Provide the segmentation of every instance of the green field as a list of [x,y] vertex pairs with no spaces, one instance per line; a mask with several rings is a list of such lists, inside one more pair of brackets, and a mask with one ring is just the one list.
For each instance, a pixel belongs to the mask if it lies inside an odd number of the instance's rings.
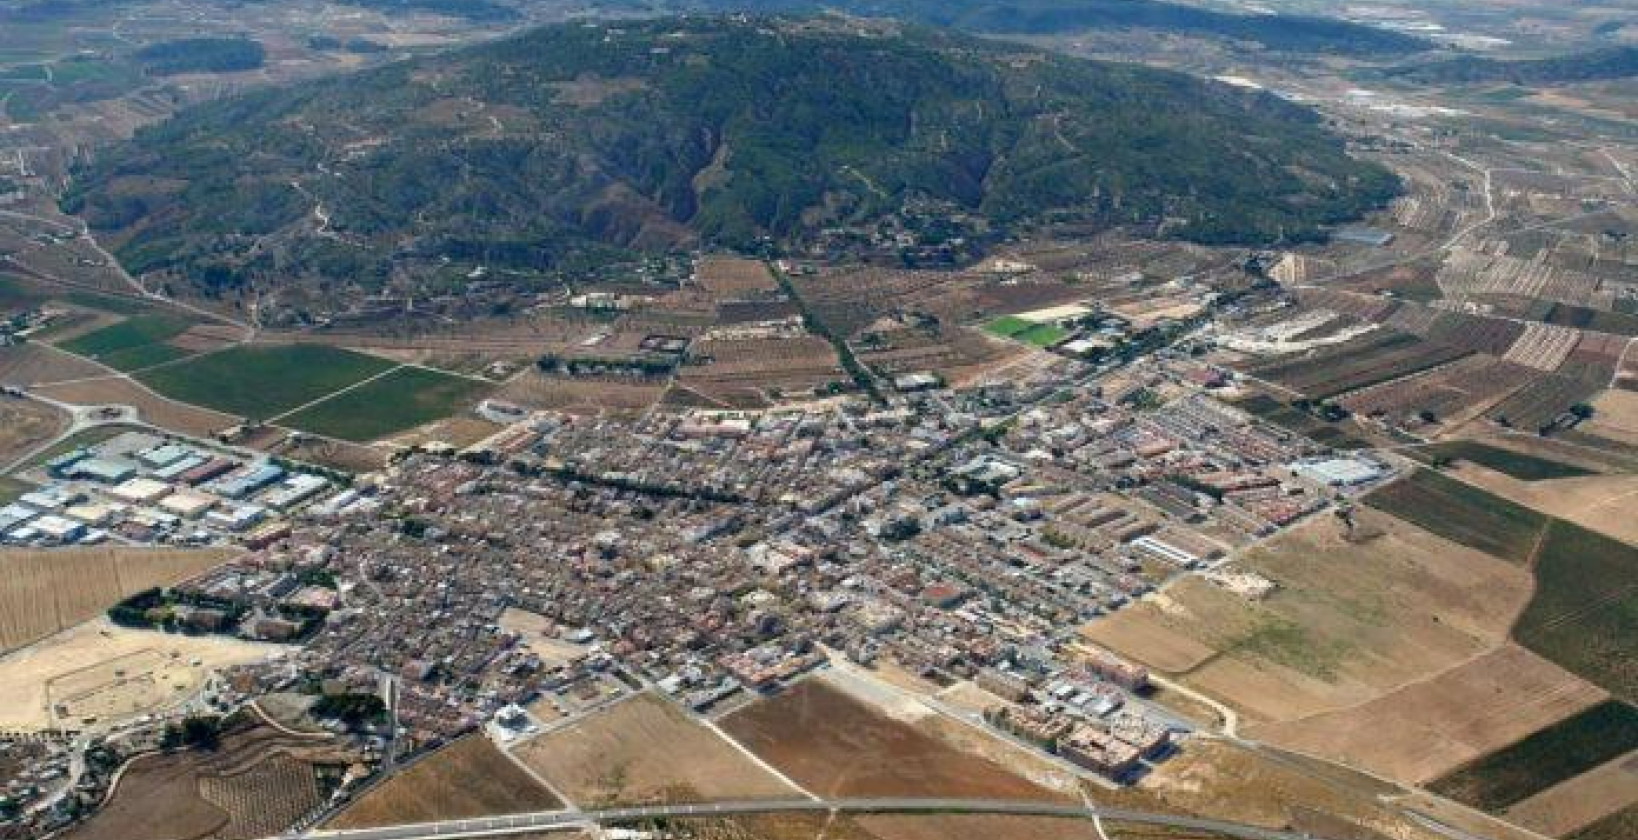
[[1428,785],[1429,790],[1479,808],[1494,811],[1520,801],[1555,784],[1583,773],[1638,747],[1638,708],[1614,700],[1603,702],[1463,766]]
[[361,442],[373,440],[446,417],[473,401],[489,387],[487,383],[423,368],[403,367],[360,387],[311,406],[282,420],[283,425],[335,438]]
[[1494,470],[1524,481],[1532,481],[1593,475],[1593,471],[1575,465],[1497,447],[1474,441],[1455,441],[1409,450],[1406,454],[1427,464],[1438,458],[1466,461]]
[[1628,701],[1638,700],[1638,548],[1561,520],[1553,520],[1547,532],[1534,568],[1537,586],[1532,598],[1514,625],[1513,636],[1520,644]]
[[166,343],[192,326],[194,321],[184,317],[160,314],[134,316],[120,322],[60,343],[61,348],[123,371],[129,371],[181,358],[188,353]]
[[1062,341],[1069,336],[1068,331],[1051,324],[1036,325],[1013,336],[1013,338],[1040,348],[1046,348],[1054,345]]
[[994,335],[1006,338],[1012,338],[1036,326],[1034,323],[1018,317],[1009,315],[997,318],[989,322],[983,329]]
[[137,378],[153,390],[177,400],[252,419],[265,420],[304,405],[394,367],[391,362],[363,354],[322,345],[233,347],[138,374]]
[[1526,562],[1534,550],[1539,536],[1550,520],[1547,516],[1431,470],[1419,469],[1411,476],[1378,490],[1365,497],[1365,503],[1454,542],[1515,562]]

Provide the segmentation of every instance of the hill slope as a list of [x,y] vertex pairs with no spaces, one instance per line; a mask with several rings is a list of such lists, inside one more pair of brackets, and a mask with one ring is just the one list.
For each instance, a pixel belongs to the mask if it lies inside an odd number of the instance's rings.
[[1388,171],[1351,159],[1311,112],[1269,96],[1144,68],[1081,61],[930,32],[866,35],[836,32],[834,22],[674,19],[607,26],[569,25],[338,79],[210,103],[143,132],[81,172],[65,203],[106,235],[132,271],[162,271],[209,291],[274,277],[371,288],[419,261],[545,267],[606,248],[661,249],[705,241],[740,246],[765,237],[800,241],[826,226],[866,224],[912,204],[1008,227],[1052,216],[1099,224],[1166,222],[1168,232],[1204,241],[1258,241],[1306,235],[1381,201],[1397,186]]
[[1638,46],[1607,48],[1583,53],[1537,59],[1504,60],[1475,56],[1466,56],[1441,61],[1402,66],[1385,71],[1386,75],[1406,81],[1427,84],[1447,84],[1505,82],[1520,85],[1569,83],[1638,77]]

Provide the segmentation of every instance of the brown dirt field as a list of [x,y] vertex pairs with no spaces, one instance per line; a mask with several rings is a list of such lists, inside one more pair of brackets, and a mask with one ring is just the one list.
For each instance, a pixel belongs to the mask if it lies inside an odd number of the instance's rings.
[[28,400],[5,397],[0,397],[0,464],[7,464],[24,456],[34,448],[50,440],[68,428],[69,418],[66,413],[45,404]]
[[165,342],[181,350],[197,353],[212,352],[238,343],[243,337],[243,331],[236,327],[214,323],[197,325],[189,328],[180,334]]
[[934,796],[1033,799],[1057,799],[1059,795],[1029,782],[989,760],[965,753],[902,721],[892,719],[822,681],[809,678],[782,693],[731,713],[721,724],[735,738],[811,792],[825,797],[870,796]]
[[512,749],[515,755],[578,805],[744,798],[785,798],[799,794],[716,734],[668,702],[645,693],[598,712],[572,726],[527,741]]
[[367,445],[310,436],[304,436],[298,443],[281,437],[272,447],[265,447],[266,451],[296,460],[353,473],[375,472],[385,467],[389,453],[385,450]]
[[1477,465],[1461,462],[1448,471],[1461,479],[1512,501],[1630,543],[1638,543],[1638,518],[1631,515],[1632,504],[1638,497],[1638,475],[1599,475],[1525,482]]
[[1603,392],[1592,401],[1594,415],[1578,427],[1581,431],[1631,445],[1638,445],[1638,391],[1611,389]]
[[1269,827],[1283,827],[1296,821],[1302,809],[1317,811],[1399,840],[1431,840],[1440,836],[1416,826],[1381,805],[1376,798],[1384,789],[1345,772],[1218,740],[1198,738],[1186,743],[1179,754],[1161,763],[1132,790],[1125,793],[1126,804],[1153,810],[1176,810]]
[[573,414],[592,415],[604,412],[619,414],[637,414],[657,402],[666,391],[665,382],[639,383],[605,380],[574,379],[545,376],[535,370],[527,370],[500,387],[492,398],[529,409],[562,411]]
[[45,550],[27,549],[0,549],[0,648],[8,650],[29,643],[92,618],[125,597],[149,587],[173,583],[218,565],[239,553],[237,549],[196,549],[109,547],[70,547]]
[[460,415],[444,419],[386,440],[386,444],[407,447],[433,442],[439,442],[462,448],[476,444],[502,430],[504,426],[470,415]]
[[98,728],[133,716],[167,710],[197,693],[212,669],[261,660],[282,649],[277,646],[242,641],[222,636],[191,636],[117,627],[103,617],[75,627],[0,658],[0,729],[35,731],[69,723],[80,726],[79,718],[58,721],[53,708],[55,702],[66,702],[85,713],[98,715]]
[[1606,816],[1638,803],[1638,751],[1633,751],[1587,772],[1553,786],[1509,807],[1503,816],[1512,822],[1550,836],[1562,836],[1580,829]]
[[250,838],[278,833],[320,802],[313,764],[345,762],[347,756],[326,739],[297,739],[267,727],[245,726],[225,734],[219,748],[212,752],[192,751],[141,756],[128,765],[107,805],[89,820],[64,836],[70,840],[194,840],[198,838]]
[[43,344],[28,343],[0,348],[0,383],[25,387],[66,380],[109,375],[109,369]]
[[1496,646],[1506,638],[1512,619],[1527,601],[1533,581],[1527,570],[1449,542],[1378,512],[1363,509],[1356,516],[1358,538],[1346,539],[1334,517],[1317,517],[1246,553],[1237,564],[1277,581],[1279,590],[1259,602],[1248,601],[1193,577],[1087,627],[1086,636],[1161,671],[1180,662],[1180,656],[1154,658],[1147,639],[1184,637],[1219,653],[1179,675],[1190,686],[1239,708],[1249,723],[1290,720],[1364,703],[1409,682],[1424,679]]
[[954,838],[984,838],[988,840],[1099,840],[1096,829],[1090,820],[1043,817],[1029,817],[998,815],[878,815],[859,816],[855,822],[881,840],[950,840]]
[[324,826],[330,829],[360,828],[560,808],[564,804],[482,735],[474,734],[458,739],[376,786]]
[[134,406],[143,420],[151,424],[186,434],[205,437],[237,423],[240,418],[163,398],[124,377],[109,378],[37,387],[38,393],[60,401],[80,405],[122,404]]
[[1603,699],[1605,692],[1524,649],[1509,643],[1421,682],[1414,683],[1364,704],[1300,720],[1248,729],[1248,736],[1302,752],[1333,758],[1409,784],[1423,784],[1470,760],[1508,744]]
[[695,267],[695,278],[699,285],[714,295],[731,296],[752,292],[770,292],[778,290],[778,286],[766,264],[758,260],[727,257],[706,257],[699,260]]

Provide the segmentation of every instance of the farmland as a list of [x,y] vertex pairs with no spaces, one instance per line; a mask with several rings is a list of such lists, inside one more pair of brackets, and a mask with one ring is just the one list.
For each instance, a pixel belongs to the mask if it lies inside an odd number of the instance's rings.
[[1411,456],[1430,464],[1442,459],[1467,461],[1524,481],[1535,481],[1591,475],[1591,471],[1576,465],[1474,441],[1465,440],[1435,444],[1407,451]]
[[563,806],[560,801],[479,733],[461,738],[402,770],[369,791],[326,824],[327,829],[349,829],[527,811],[548,810]]
[[176,838],[265,836],[282,830],[323,802],[316,774],[320,766],[343,764],[350,758],[325,739],[290,737],[270,728],[240,723],[223,736],[220,747],[212,752],[192,751],[147,754],[136,759],[125,770],[107,805],[93,817],[64,836],[72,840],[131,840],[135,826],[154,833],[142,836]]
[[1314,398],[1327,398],[1393,379],[1425,371],[1469,355],[1470,351],[1451,345],[1423,340],[1413,335],[1386,330],[1377,331],[1343,343],[1325,347],[1294,359],[1276,361],[1252,366],[1252,373]]
[[104,375],[109,372],[103,367],[46,344],[32,342],[0,349],[0,383],[24,387],[50,382]]
[[1366,703],[1413,680],[1426,679],[1488,650],[1505,640],[1511,619],[1529,598],[1529,572],[1369,510],[1360,510],[1351,534],[1329,517],[1309,522],[1248,552],[1236,565],[1274,581],[1279,588],[1259,601],[1251,601],[1200,579],[1185,579],[1118,612],[1092,621],[1081,631],[1089,640],[1146,664],[1238,708],[1249,726],[1295,720]]
[[1638,748],[1638,708],[1612,699],[1592,707],[1466,765],[1428,785],[1430,790],[1474,806],[1494,811],[1520,801],[1537,792]]
[[578,805],[741,798],[774,798],[792,796],[796,792],[715,733],[692,720],[670,702],[645,693],[598,712],[568,728],[550,732],[513,748],[517,756]]
[[174,582],[218,565],[238,552],[226,549],[94,547],[43,550],[29,549],[0,549],[0,648],[9,649],[24,645],[96,616],[122,598],[150,587]]
[[167,397],[233,415],[256,419],[265,419],[289,411],[392,368],[392,363],[354,352],[321,345],[238,346],[142,373],[137,376],[147,386]]
[[1408,784],[1421,784],[1606,698],[1605,692],[1517,645],[1506,644],[1421,681],[1413,681],[1368,702],[1292,721],[1254,728],[1258,739],[1309,754],[1327,756]]
[[282,423],[301,430],[350,441],[368,441],[443,418],[476,400],[489,386],[481,381],[420,367],[403,366],[349,390],[281,418]]
[[1032,784],[992,762],[962,752],[904,722],[886,716],[840,690],[812,678],[728,716],[722,725],[732,736],[808,790],[820,796],[938,796],[1049,799],[1057,795]]
[[1616,812],[1569,835],[1567,840],[1625,840],[1638,835],[1638,805],[1631,805]]
[[1523,563],[1530,558],[1548,518],[1534,511],[1430,470],[1419,469],[1412,476],[1376,491],[1366,498],[1366,504],[1408,521],[1452,541],[1507,560]]
[[133,316],[117,323],[60,343],[61,348],[120,370],[134,370],[178,359],[188,355],[186,351],[167,343],[187,330],[195,322],[179,316],[154,314]]
[[1320,444],[1340,449],[1357,449],[1369,446],[1370,442],[1359,435],[1356,427],[1351,423],[1331,423],[1307,412],[1302,411],[1265,394],[1259,394],[1237,402],[1235,406],[1265,421],[1310,438]]
[[1550,836],[1563,836],[1589,825],[1631,806],[1638,806],[1638,750],[1633,750],[1592,769],[1536,793],[1508,807],[1504,814],[1508,820]]
[[1638,697],[1638,548],[1562,520],[1553,520],[1547,531],[1534,567],[1537,584],[1534,595],[1514,626],[1513,635],[1520,643],[1629,702]]

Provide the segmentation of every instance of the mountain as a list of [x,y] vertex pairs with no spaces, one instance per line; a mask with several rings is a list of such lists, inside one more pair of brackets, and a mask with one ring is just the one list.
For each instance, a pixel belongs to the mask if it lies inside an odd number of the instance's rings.
[[939,32],[826,20],[685,18],[551,27],[463,50],[198,106],[138,134],[80,169],[63,204],[107,238],[126,267],[210,292],[251,283],[312,281],[322,287],[372,290],[388,280],[452,264],[547,269],[613,250],[655,251],[707,243],[738,246],[807,240],[828,227],[868,227],[908,207],[1007,229],[1052,219],[1097,225],[1161,225],[1172,235],[1208,242],[1259,242],[1306,237],[1386,200],[1398,186],[1386,169],[1352,159],[1312,112],[1272,96],[1137,66],[1091,62]]
[[750,7],[794,13],[840,10],[855,15],[895,19],[973,32],[1012,35],[1040,35],[1115,28],[1149,29],[1183,35],[1231,39],[1274,51],[1331,53],[1352,56],[1400,55],[1431,49],[1435,46],[1424,39],[1376,27],[1336,19],[1283,13],[1239,14],[1156,0],[867,0],[693,0],[701,6],[724,12]]
[[1419,84],[1508,83],[1520,85],[1569,83],[1638,77],[1638,45],[1607,48],[1584,53],[1537,59],[1503,60],[1473,56],[1390,68],[1384,71],[1390,77]]

